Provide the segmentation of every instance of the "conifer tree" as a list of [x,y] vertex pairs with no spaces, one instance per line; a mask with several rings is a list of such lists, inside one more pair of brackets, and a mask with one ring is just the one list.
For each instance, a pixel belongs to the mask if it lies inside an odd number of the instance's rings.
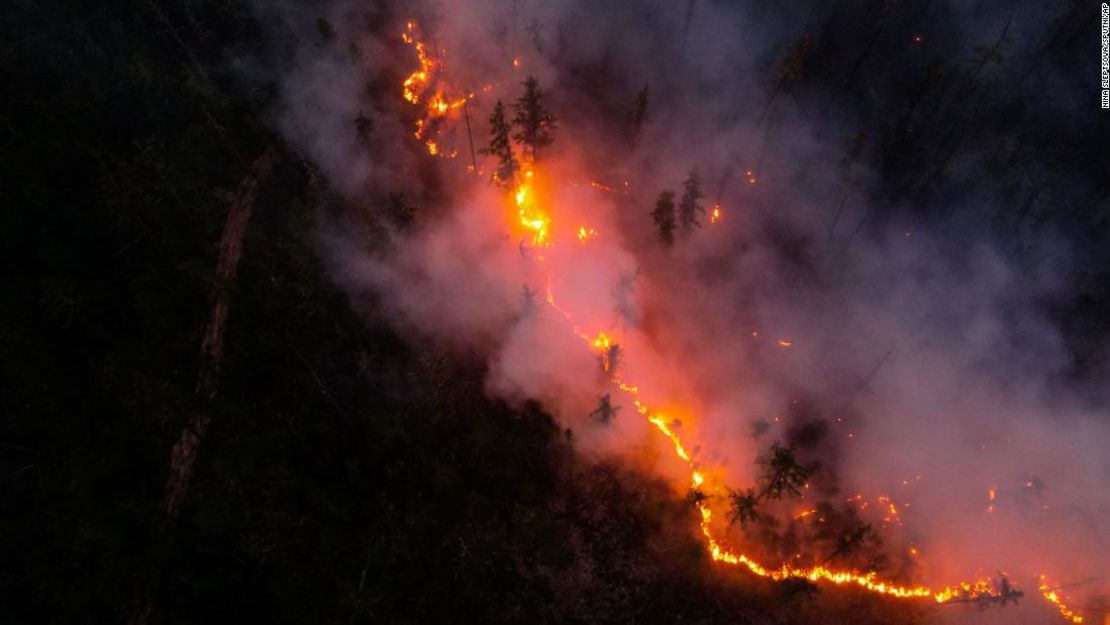
[[488,146],[479,151],[483,154],[495,156],[498,160],[498,165],[493,175],[494,181],[500,184],[510,184],[516,171],[516,163],[509,137],[510,127],[505,118],[505,110],[502,102],[499,98],[495,105],[494,110],[489,119],[490,125],[490,140]]
[[612,405],[610,394],[607,393],[599,398],[599,403],[597,408],[588,415],[594,417],[602,424],[608,424],[616,415],[619,411],[621,407]]
[[747,524],[758,519],[760,514],[758,509],[759,499],[753,488],[745,490],[729,490],[728,497],[730,502],[729,525],[739,522],[742,527],[746,527]]
[[683,231],[687,231],[693,226],[701,227],[696,214],[700,213],[705,214],[705,207],[698,201],[705,196],[700,189],[701,182],[696,170],[691,170],[688,177],[683,183],[684,191],[678,209],[679,221]]
[[512,123],[519,130],[512,137],[522,145],[525,157],[533,161],[537,159],[541,150],[551,145],[553,141],[552,132],[556,127],[556,119],[553,113],[546,109],[543,102],[544,95],[536,78],[529,76],[524,83],[525,91],[513,106],[515,114]]
[[674,191],[667,190],[660,193],[657,199],[654,209],[650,214],[659,234],[661,240],[668,246],[672,244],[674,239],[674,232],[676,225],[676,214],[674,201],[675,195]]
[[785,447],[776,442],[771,446],[771,457],[760,460],[765,472],[763,476],[764,486],[764,495],[770,499],[782,499],[784,495],[790,494],[796,496],[801,495],[801,490],[809,478],[818,468],[816,464],[803,465],[798,461],[793,447]]

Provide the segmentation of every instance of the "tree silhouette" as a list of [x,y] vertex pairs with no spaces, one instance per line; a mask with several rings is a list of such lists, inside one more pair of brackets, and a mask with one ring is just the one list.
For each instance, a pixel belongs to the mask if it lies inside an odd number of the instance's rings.
[[746,490],[730,490],[728,495],[730,502],[730,509],[729,524],[740,523],[742,527],[746,527],[748,523],[757,520],[759,516],[758,506],[759,498],[754,489],[748,489]]
[[659,234],[661,240],[668,246],[672,244],[674,239],[674,232],[676,225],[676,214],[674,201],[675,195],[674,191],[667,190],[660,193],[658,197],[654,208],[650,214]]
[[780,499],[786,494],[800,495],[802,488],[812,474],[818,468],[816,464],[804,465],[798,462],[793,447],[784,447],[775,441],[771,448],[771,457],[760,460],[764,468],[764,495],[771,499]]
[[600,397],[598,407],[587,416],[598,418],[596,419],[603,424],[607,424],[616,416],[621,407],[612,405],[610,394],[607,393]]
[[613,344],[608,347],[604,353],[600,355],[599,359],[602,371],[610,377],[614,375],[619,364],[620,358],[620,344]]
[[519,129],[512,137],[522,145],[526,157],[533,161],[537,159],[541,150],[551,145],[553,141],[552,132],[556,127],[556,118],[550,111],[545,108],[543,101],[544,95],[535,77],[529,76],[523,84],[526,92],[514,103],[514,117],[511,123]]
[[701,227],[696,213],[705,213],[705,207],[698,202],[704,195],[701,190],[701,182],[696,170],[691,170],[688,177],[683,183],[684,191],[678,209],[678,217],[683,231],[687,231],[693,226]]
[[494,110],[489,119],[490,125],[490,140],[488,146],[479,151],[483,154],[495,156],[498,160],[498,165],[493,175],[493,180],[501,185],[511,182],[516,170],[516,163],[509,137],[510,127],[505,118],[505,110],[502,102],[499,98],[495,105]]

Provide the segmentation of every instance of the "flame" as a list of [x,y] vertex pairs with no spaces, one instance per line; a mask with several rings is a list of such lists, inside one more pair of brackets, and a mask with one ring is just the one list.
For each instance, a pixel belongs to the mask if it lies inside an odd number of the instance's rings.
[[413,46],[416,50],[420,67],[408,76],[403,83],[403,95],[406,100],[413,104],[419,103],[421,94],[429,85],[430,77],[437,67],[437,63],[428,53],[426,45],[417,39],[415,32],[416,26],[413,21],[407,21],[406,26],[406,31],[401,34],[402,39],[405,43]]
[[[990,578],[946,586],[911,585],[880,579],[877,573],[835,569],[822,565],[802,567],[784,563],[777,567],[765,566],[742,552],[732,550],[718,531],[709,497],[702,497],[695,502],[700,518],[699,528],[705,540],[707,551],[715,562],[742,567],[757,576],[779,581],[794,578],[835,584],[856,586],[871,592],[897,598],[930,599],[937,603],[1000,598],[1002,594],[993,590]],[[687,465],[691,488],[701,489],[707,486],[707,478],[681,439],[679,422],[668,412],[651,408],[639,399],[640,387],[622,379],[618,372],[609,371],[613,386],[628,397],[639,414],[669,441],[676,457]],[[538,247],[551,245],[551,217],[537,204],[534,163],[524,163],[515,178],[512,197],[519,225],[532,234],[532,245]],[[416,38],[414,22],[408,22],[401,39],[416,48],[421,67],[405,79],[403,93],[407,102],[417,104],[432,87],[440,63],[428,54],[428,48]],[[549,274],[545,301],[567,321],[574,333],[583,339],[589,347],[601,353],[607,371],[608,354],[617,343],[603,331],[591,335],[579,329],[570,314],[558,307]],[[432,122],[464,104],[473,95],[453,100],[446,99],[437,88],[427,100],[424,117],[416,122],[416,136],[421,139],[428,132]],[[1050,587],[1042,574],[1039,589],[1046,600],[1055,606],[1063,618],[1079,625],[1084,619],[1064,604],[1059,594]],[[897,506],[884,495],[876,499],[884,510],[887,521],[900,522]],[[578,230],[578,240],[584,242],[597,234],[592,228],[581,226]],[[429,139],[424,143],[431,154],[441,152],[435,140]],[[720,217],[720,206],[714,205],[710,223],[717,223]],[[859,502],[863,510],[868,504],[861,494],[848,499]],[[806,510],[797,514],[796,520],[815,514],[815,510]],[[991,510],[997,493],[992,487],[988,493]],[[776,344],[785,348],[793,346],[791,341],[780,339]],[[748,171],[748,184],[756,184],[754,172]],[[591,186],[608,191],[612,189],[593,181]],[[917,548],[910,546],[909,554],[918,556]],[[519,66],[519,59],[514,59],[514,66]]]
[[710,224],[716,224],[720,221],[721,215],[721,208],[719,204],[715,204],[712,209],[710,216]]
[[[822,565],[811,567],[798,567],[784,564],[777,568],[766,567],[743,553],[732,552],[714,531],[712,510],[706,498],[696,502],[701,519],[700,528],[706,542],[708,551],[714,561],[743,567],[758,576],[780,581],[792,578],[806,579],[813,582],[823,581],[839,585],[854,585],[875,593],[901,598],[930,598],[937,603],[1002,596],[993,590],[989,579],[980,579],[973,582],[961,582],[955,585],[935,588],[923,585],[905,585],[879,579],[876,572],[861,573],[856,571],[833,569]],[[638,399],[639,389],[614,376],[617,388],[630,396],[636,409],[670,441],[675,455],[689,466],[691,487],[696,489],[705,486],[706,475],[699,469],[677,432],[677,425],[665,412],[653,410]],[[609,337],[602,332],[592,339],[588,335],[578,332],[596,350],[607,349],[611,343]],[[885,496],[879,499],[894,507]],[[570,317],[560,310],[561,314],[570,321]],[[862,495],[857,495],[853,500],[862,499]],[[551,303],[555,298],[549,293]],[[805,512],[800,517],[806,516],[811,512]]]
[[532,233],[532,244],[535,248],[550,245],[550,231],[551,219],[538,205],[536,200],[535,183],[535,170],[533,164],[527,163],[522,166],[522,171],[515,186],[513,194],[520,224],[528,231]]
[[426,99],[426,103],[422,110],[422,117],[415,122],[415,138],[423,140],[430,155],[452,157],[452,153],[443,153],[436,141],[429,139],[425,140],[425,136],[437,126],[436,122],[444,118],[451,112],[464,106],[468,100],[474,97],[473,93],[449,97],[445,93],[448,89],[441,78],[443,63],[433,55],[427,44],[420,40],[415,22],[409,20],[406,24],[406,31],[401,33],[402,41],[415,49],[419,65],[404,81],[402,87],[402,95],[409,104],[418,105]]
[[591,344],[595,350],[608,350],[611,345],[611,340],[607,334],[601,331],[593,340]]
[[1049,586],[1046,576],[1042,574],[1039,576],[1040,582],[1038,588],[1045,599],[1056,607],[1061,616],[1072,623],[1079,624],[1083,623],[1083,617],[1077,614],[1063,603],[1059,594]]

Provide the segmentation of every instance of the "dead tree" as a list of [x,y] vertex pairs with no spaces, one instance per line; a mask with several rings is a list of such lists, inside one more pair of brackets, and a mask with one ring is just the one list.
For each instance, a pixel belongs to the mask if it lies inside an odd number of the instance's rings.
[[[211,414],[203,404],[212,402],[216,396],[224,349],[224,332],[242,250],[244,236],[260,190],[269,179],[284,151],[281,144],[274,142],[255,160],[233,194],[218,247],[218,257],[211,305],[201,344],[200,365],[195,392],[202,401],[202,408],[194,413],[184,425],[171,451],[169,475],[164,490],[155,540],[155,553],[165,552],[172,541],[172,532],[181,511],[196,464],[199,447],[211,423]],[[151,621],[155,610],[154,591],[161,576],[161,561],[155,563],[154,574],[148,575],[139,591],[129,622],[134,625],[145,625]]]

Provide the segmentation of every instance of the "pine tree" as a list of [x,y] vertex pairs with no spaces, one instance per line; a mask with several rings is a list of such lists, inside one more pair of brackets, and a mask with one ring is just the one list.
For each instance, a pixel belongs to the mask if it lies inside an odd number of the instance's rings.
[[762,479],[765,481],[763,494],[770,499],[782,499],[784,495],[790,494],[796,496],[801,495],[801,490],[810,477],[818,468],[816,464],[803,465],[798,461],[793,447],[784,447],[775,441],[771,448],[771,457],[760,460],[765,472]]
[[616,415],[619,411],[621,407],[612,405],[610,394],[607,393],[600,397],[598,407],[587,416],[594,417],[602,424],[608,424]]
[[660,193],[657,199],[654,209],[650,214],[662,241],[668,246],[672,244],[674,239],[674,232],[676,225],[676,216],[674,200],[675,196],[674,191],[667,190]]
[[479,150],[483,154],[495,156],[498,160],[498,165],[493,175],[494,181],[500,184],[506,184],[511,182],[516,170],[516,163],[509,137],[510,127],[505,118],[505,110],[502,102],[499,98],[495,105],[494,110],[489,119],[490,127],[490,139],[488,147]]
[[535,78],[530,76],[524,83],[525,91],[513,106],[515,114],[512,123],[520,129],[512,138],[522,144],[526,157],[533,161],[537,159],[541,150],[551,145],[553,141],[552,132],[556,127],[556,117],[544,107],[543,100],[544,94]]
[[729,526],[738,522],[745,528],[747,524],[758,519],[760,515],[758,508],[759,498],[753,489],[745,490],[729,490],[728,497],[730,501]]
[[698,202],[704,196],[700,188],[701,182],[696,170],[691,170],[689,176],[683,183],[684,191],[678,210],[679,220],[683,231],[687,231],[693,226],[701,227],[696,213],[705,213],[705,207]]

